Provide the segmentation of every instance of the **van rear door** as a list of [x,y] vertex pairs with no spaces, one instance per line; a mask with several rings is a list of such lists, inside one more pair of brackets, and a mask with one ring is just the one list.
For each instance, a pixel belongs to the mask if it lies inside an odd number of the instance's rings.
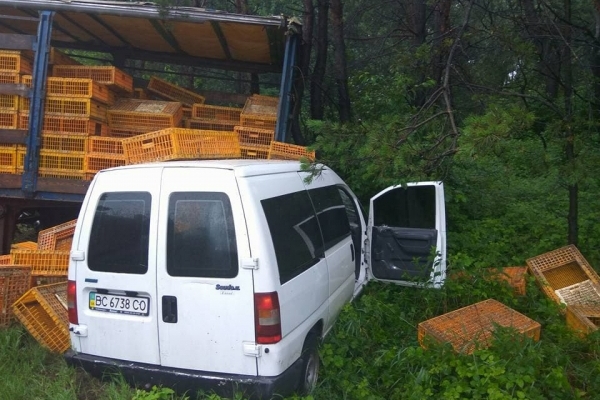
[[254,344],[255,338],[253,268],[243,268],[251,257],[244,215],[235,177],[233,171],[224,169],[165,167],[162,177],[157,252],[158,319],[161,365],[176,368],[247,375],[257,375],[257,363]]
[[425,284],[440,288],[445,278],[446,266],[446,229],[444,195],[444,188],[442,182],[421,182],[398,186],[389,187],[371,198],[368,223],[367,257],[369,278],[412,286]]
[[80,218],[79,236],[75,238],[72,252],[75,274],[78,322],[77,333],[71,335],[75,349],[82,353],[117,359],[158,365],[160,361],[158,346],[155,249],[156,233],[149,227],[157,225],[160,168],[146,168],[104,172],[98,174],[87,197]]

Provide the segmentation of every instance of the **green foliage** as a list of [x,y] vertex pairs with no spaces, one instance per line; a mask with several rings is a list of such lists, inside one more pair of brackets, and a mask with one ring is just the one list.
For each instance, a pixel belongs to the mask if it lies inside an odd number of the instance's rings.
[[[137,389],[132,399],[133,400],[172,400],[177,399],[174,390],[166,387],[157,387],[155,384],[150,391],[143,390]],[[189,400],[189,397],[185,396],[178,399],[182,400]]]

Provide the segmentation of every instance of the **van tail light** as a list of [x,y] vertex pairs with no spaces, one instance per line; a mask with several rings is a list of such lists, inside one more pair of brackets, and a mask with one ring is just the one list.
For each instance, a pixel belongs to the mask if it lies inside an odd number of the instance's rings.
[[282,339],[280,312],[280,307],[277,292],[272,292],[270,293],[255,293],[254,297],[255,307],[255,321],[256,343],[261,344],[273,344],[278,342]]
[[77,325],[78,323],[77,309],[76,294],[76,282],[69,280],[67,287],[67,297],[68,315],[69,323]]

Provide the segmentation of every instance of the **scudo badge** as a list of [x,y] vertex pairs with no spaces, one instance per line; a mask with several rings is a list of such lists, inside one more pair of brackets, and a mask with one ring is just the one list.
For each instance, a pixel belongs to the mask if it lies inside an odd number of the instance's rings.
[[229,291],[234,291],[232,290],[238,291],[240,290],[240,286],[227,285],[223,285],[217,284],[216,286],[216,290]]

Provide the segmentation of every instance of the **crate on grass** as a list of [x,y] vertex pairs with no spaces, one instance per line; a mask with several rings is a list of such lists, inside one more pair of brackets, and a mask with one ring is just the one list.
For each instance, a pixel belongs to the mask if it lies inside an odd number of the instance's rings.
[[66,297],[67,297],[67,282],[39,286],[31,288],[14,303],[13,307],[13,311],[16,317],[25,327],[32,336],[43,346],[56,353],[63,353],[70,347],[68,326],[69,327]]
[[190,90],[186,89],[155,76],[152,76],[148,84],[147,89],[159,97],[169,100],[179,102],[188,107],[193,107],[191,106],[198,103],[203,104],[205,100],[204,96],[198,94]]
[[106,85],[113,90],[129,95],[133,92],[133,78],[129,75],[117,68],[112,66],[92,66],[70,65],[53,65],[52,74],[54,77],[73,78],[88,78],[98,83]]
[[38,238],[37,242],[38,246],[38,250],[68,250],[71,248],[64,248],[63,242],[68,242],[70,245],[70,240],[73,236],[76,227],[77,219],[76,219],[42,230],[38,234]]
[[293,160],[299,160],[305,158],[311,161],[315,159],[315,151],[309,151],[306,147],[297,145],[280,142],[276,141],[272,141],[269,150],[268,159]]
[[0,266],[0,327],[8,326],[13,320],[12,304],[27,291],[30,287],[31,267],[27,266],[9,266]]
[[537,322],[493,299],[488,299],[419,323],[418,328],[418,342],[425,348],[429,340],[434,342],[451,344],[455,351],[470,354],[477,348],[482,348],[490,345],[496,325],[515,329],[520,333],[537,341],[540,337],[541,325]]
[[590,305],[595,304],[600,305],[600,278],[588,262],[574,245],[569,245],[537,256],[526,260],[528,268],[546,295],[556,303],[569,305],[584,304]]
[[15,265],[30,266],[32,269],[32,274],[47,275],[64,275],[67,273],[69,260],[69,250],[35,250],[16,249],[11,250],[10,257],[11,263]]
[[177,102],[172,102],[136,99],[119,99],[108,111],[108,122],[111,129],[111,136],[113,130],[130,132],[145,133],[168,128],[180,126],[183,116],[183,111],[181,103]]
[[600,306],[596,305],[570,305],[566,307],[566,321],[567,325],[581,336],[584,336],[597,330],[600,325]]

